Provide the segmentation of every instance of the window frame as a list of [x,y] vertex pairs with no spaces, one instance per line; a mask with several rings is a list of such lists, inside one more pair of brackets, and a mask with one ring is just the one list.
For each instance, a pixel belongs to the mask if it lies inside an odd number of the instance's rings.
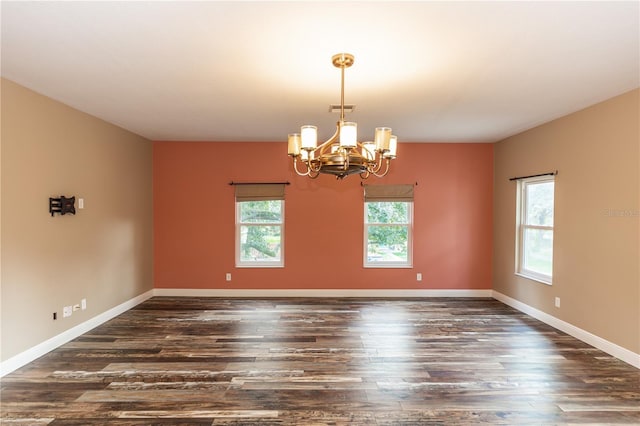
[[[413,215],[414,202],[406,200],[372,200],[364,202],[363,235],[363,268],[413,268],[413,239],[414,213]],[[368,230],[370,226],[403,226],[407,228],[407,260],[402,262],[372,262],[368,261],[368,247],[369,243],[368,238]],[[371,203],[405,203],[408,205],[407,210],[407,223],[368,223],[368,204]]]
[[[517,196],[516,235],[516,257],[515,274],[547,285],[552,285],[553,281],[553,260],[554,256],[553,243],[555,232],[555,176],[544,175],[544,176],[532,177],[518,180]],[[525,232],[529,229],[552,231],[551,275],[525,268]],[[553,183],[553,225],[532,225],[527,223],[528,211],[527,189],[529,185],[543,184],[546,183]]]
[[[244,200],[240,201],[236,200],[235,205],[235,255],[235,266],[238,268],[284,268],[285,246],[285,199],[265,199],[263,200]],[[241,255],[241,249],[242,245],[241,238],[241,230],[242,226],[253,226],[257,227],[261,226],[280,227],[280,257],[278,261],[243,261]],[[261,201],[279,201],[281,208],[281,218],[280,222],[241,222],[241,203],[248,202],[259,202]]]

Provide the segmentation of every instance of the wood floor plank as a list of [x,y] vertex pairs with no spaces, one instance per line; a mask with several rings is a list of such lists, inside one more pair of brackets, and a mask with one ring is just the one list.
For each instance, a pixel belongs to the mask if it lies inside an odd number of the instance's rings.
[[428,299],[286,298],[239,299],[154,297],[2,379],[0,386],[0,424],[43,425],[211,425],[224,424],[263,425],[362,425],[485,424],[508,425],[605,424],[640,424],[640,371],[602,352],[493,299],[441,298]]

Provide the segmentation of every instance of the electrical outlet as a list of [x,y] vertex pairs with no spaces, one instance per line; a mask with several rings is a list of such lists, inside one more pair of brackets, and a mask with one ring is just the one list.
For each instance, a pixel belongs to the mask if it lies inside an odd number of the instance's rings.
[[555,306],[556,308],[560,308],[561,304],[560,297],[555,297]]
[[422,273],[417,273],[416,277],[417,281],[422,281]]
[[82,310],[86,310],[87,308],[87,302],[86,298],[85,298],[81,300],[81,308]]
[[231,281],[231,273],[226,273],[226,281]]
[[66,306],[64,307],[63,308],[63,318],[65,318],[71,316],[73,311],[72,308],[73,310],[72,306]]

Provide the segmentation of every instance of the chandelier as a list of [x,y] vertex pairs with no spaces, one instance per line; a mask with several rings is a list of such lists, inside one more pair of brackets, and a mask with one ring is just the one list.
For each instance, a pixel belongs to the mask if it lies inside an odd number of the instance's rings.
[[373,175],[377,177],[383,177],[389,172],[391,160],[396,158],[397,144],[397,137],[391,134],[392,129],[388,127],[379,127],[375,129],[374,140],[361,143],[357,141],[357,123],[345,121],[344,86],[345,69],[353,65],[355,56],[347,53],[333,55],[332,60],[333,65],[341,70],[341,87],[340,118],[337,124],[335,133],[324,143],[317,145],[317,127],[312,125],[303,125],[299,133],[288,134],[288,155],[292,157],[294,169],[298,175],[316,178],[321,174],[335,175],[338,180],[352,174],[359,174],[362,179],[366,179]]

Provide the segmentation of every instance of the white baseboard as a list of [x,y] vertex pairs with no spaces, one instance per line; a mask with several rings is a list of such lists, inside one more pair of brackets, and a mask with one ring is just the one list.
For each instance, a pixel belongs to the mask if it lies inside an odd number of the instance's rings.
[[455,297],[492,297],[492,290],[468,290],[446,289],[402,289],[392,290],[382,289],[378,290],[373,289],[270,289],[181,289],[158,288],[154,289],[154,296],[189,297],[244,297],[248,298],[255,297],[352,297],[374,298],[376,297],[387,298]]
[[125,312],[153,296],[154,291],[150,290],[142,294],[100,314],[49,339],[35,346],[0,363],[0,378],[33,361],[51,351],[113,318]]
[[640,355],[575,326],[550,315],[510,297],[493,290],[493,298],[506,304],[576,338],[605,352],[639,369],[640,369]]

